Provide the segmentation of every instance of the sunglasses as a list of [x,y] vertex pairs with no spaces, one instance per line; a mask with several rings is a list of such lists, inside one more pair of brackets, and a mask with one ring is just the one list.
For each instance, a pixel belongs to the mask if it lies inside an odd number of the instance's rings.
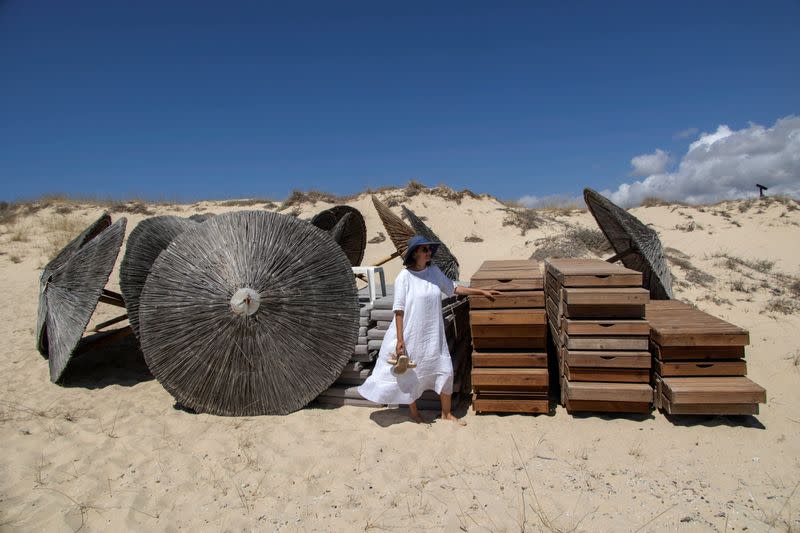
[[423,253],[427,253],[431,252],[431,250],[428,246],[421,246],[417,248]]

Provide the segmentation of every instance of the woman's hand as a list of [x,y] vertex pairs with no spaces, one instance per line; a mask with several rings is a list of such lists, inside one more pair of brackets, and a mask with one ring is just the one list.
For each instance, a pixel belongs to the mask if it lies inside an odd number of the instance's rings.
[[397,340],[396,347],[396,352],[395,352],[398,356],[405,353],[405,345],[403,340]]
[[491,301],[495,301],[495,297],[500,295],[501,293],[500,291],[496,290],[481,290],[481,295],[487,298]]

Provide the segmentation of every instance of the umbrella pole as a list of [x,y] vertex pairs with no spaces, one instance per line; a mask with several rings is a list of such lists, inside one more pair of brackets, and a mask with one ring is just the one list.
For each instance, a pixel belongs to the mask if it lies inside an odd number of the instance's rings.
[[120,307],[125,307],[125,303],[123,298],[121,294],[111,291],[107,289],[103,289],[100,297],[99,301],[107,304],[114,305]]
[[396,251],[391,255],[375,263],[373,266],[380,266],[401,255],[401,251]]
[[605,262],[614,263],[631,254],[635,253],[635,250],[632,248],[628,248],[628,249],[613,256],[605,260],[607,261]]
[[92,330],[94,332],[98,332],[103,329],[111,325],[115,324],[124,320],[128,318],[128,314],[125,314],[101,323],[96,325]]

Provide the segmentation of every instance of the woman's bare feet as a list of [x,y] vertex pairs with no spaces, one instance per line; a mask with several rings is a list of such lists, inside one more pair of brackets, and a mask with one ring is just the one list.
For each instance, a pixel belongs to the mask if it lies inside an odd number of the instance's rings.
[[420,424],[426,422],[421,415],[415,404],[415,403],[409,405],[409,418],[414,422]]
[[442,420],[450,421],[455,423],[460,426],[466,426],[467,424],[464,420],[460,419],[451,413],[447,413],[449,414],[442,414],[441,419]]

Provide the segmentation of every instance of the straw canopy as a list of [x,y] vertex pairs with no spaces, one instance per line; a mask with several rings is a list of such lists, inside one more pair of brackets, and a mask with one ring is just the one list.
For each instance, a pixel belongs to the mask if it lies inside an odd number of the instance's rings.
[[175,237],[191,227],[195,226],[198,222],[175,216],[158,216],[143,220],[135,227],[128,237],[125,254],[120,266],[120,288],[125,301],[129,321],[132,329],[138,339],[140,331],[139,304],[141,292],[153,263],[161,252],[165,249]]
[[606,198],[590,188],[585,188],[584,199],[591,213],[616,252],[616,254],[607,261],[614,262],[621,260],[626,267],[643,273],[644,286],[650,290],[651,299],[658,300],[673,299],[671,276],[660,239],[655,231],[645,225],[633,215],[616,205]]
[[365,221],[361,213],[355,208],[344,205],[339,205],[321,212],[314,216],[311,221],[313,225],[329,233],[340,246],[347,256],[352,266],[359,266],[363,259],[366,246],[366,239],[367,233]]
[[378,200],[376,196],[372,195],[371,197],[374,205],[385,228],[399,255],[405,253],[408,241],[414,236],[416,232],[398,216],[393,213],[388,206]]
[[47,307],[44,295],[47,278],[70,259],[86,244],[111,225],[111,217],[106,211],[95,221],[69,243],[44,267],[40,277],[40,287],[36,329],[37,335],[37,348],[43,356],[48,357],[48,346],[46,325]]
[[125,234],[126,218],[121,218],[80,247],[63,264],[43,278],[44,285],[43,294],[46,310],[46,334],[49,356],[50,378],[52,382],[57,382],[61,377],[73,352],[77,346],[94,311],[103,294],[105,285],[112,271]]
[[225,415],[287,414],[306,405],[337,379],[350,357],[357,341],[359,312],[355,282],[348,259],[335,242],[305,222],[286,215],[262,211],[246,211],[219,215],[182,233],[156,258],[140,299],[140,340],[145,359],[152,373],[180,403],[197,411]]
[[408,219],[416,234],[422,235],[430,241],[440,242],[441,244],[432,259],[432,262],[439,267],[446,276],[452,280],[458,280],[459,272],[459,264],[457,260],[450,251],[449,249],[427,225],[409,209],[404,206],[402,208],[405,215]]

